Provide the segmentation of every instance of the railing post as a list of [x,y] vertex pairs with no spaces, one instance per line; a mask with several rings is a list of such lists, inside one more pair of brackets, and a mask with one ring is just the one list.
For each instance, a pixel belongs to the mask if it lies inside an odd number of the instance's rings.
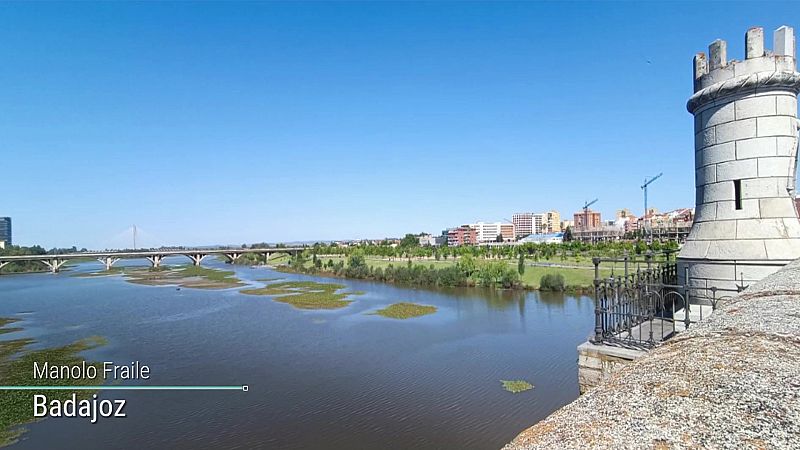
[[603,339],[603,323],[602,310],[602,297],[600,293],[600,283],[599,270],[600,258],[596,257],[592,259],[594,266],[594,279],[593,283],[595,288],[595,300],[596,304],[595,309],[595,332],[594,343],[602,343]]
[[684,318],[685,328],[688,329],[690,325],[690,319],[689,315],[690,311],[690,291],[689,287],[690,283],[689,274],[689,269],[688,265],[684,267],[685,274],[684,283],[684,301],[685,303],[684,308],[685,316]]
[[628,251],[624,251],[624,276],[627,284],[629,272],[629,255]]
[[717,287],[715,286],[713,286],[710,288],[712,292],[712,311],[714,311],[716,310],[717,302],[716,295]]

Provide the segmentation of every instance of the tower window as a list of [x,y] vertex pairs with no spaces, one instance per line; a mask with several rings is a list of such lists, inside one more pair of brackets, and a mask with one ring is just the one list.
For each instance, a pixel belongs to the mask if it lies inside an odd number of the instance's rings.
[[741,210],[742,208],[742,203],[741,184],[741,180],[735,180],[733,181],[734,185],[734,191],[735,209],[737,210]]

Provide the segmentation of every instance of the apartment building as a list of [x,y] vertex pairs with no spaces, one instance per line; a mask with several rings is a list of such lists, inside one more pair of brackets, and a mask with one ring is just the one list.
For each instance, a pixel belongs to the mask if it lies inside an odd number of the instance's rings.
[[559,211],[552,210],[544,213],[544,222],[546,226],[546,233],[558,233],[562,231],[561,224],[561,217]]
[[455,228],[451,228],[447,230],[447,240],[448,246],[474,245],[478,243],[476,230],[470,226],[466,225]]
[[483,222],[477,222],[468,226],[475,230],[478,244],[479,243],[497,242],[498,236],[501,236],[503,241],[513,241],[515,237],[515,227],[513,223],[511,224],[500,222],[493,222],[489,223]]
[[537,213],[517,213],[512,215],[512,222],[515,232],[515,238],[519,238],[527,236],[531,234],[540,234],[546,232],[551,228],[560,230],[560,222],[557,226],[550,225],[552,219],[558,221],[560,220],[559,212],[552,211],[548,213],[541,214]]
[[581,211],[574,213],[573,218],[574,226],[577,230],[588,229],[595,229],[600,228],[602,224],[601,213],[590,209],[587,212]]

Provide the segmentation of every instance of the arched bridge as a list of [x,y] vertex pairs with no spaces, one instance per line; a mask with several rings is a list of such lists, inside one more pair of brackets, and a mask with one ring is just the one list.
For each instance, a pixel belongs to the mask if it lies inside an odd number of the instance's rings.
[[9,263],[23,261],[36,261],[40,262],[49,268],[51,272],[56,273],[68,261],[72,259],[79,259],[92,258],[96,259],[105,265],[106,270],[110,270],[113,265],[121,259],[131,259],[144,258],[148,260],[153,267],[160,267],[163,258],[171,256],[187,256],[195,266],[199,266],[204,258],[211,255],[224,255],[229,262],[233,263],[244,254],[253,253],[265,256],[268,261],[271,254],[279,253],[287,253],[293,256],[305,249],[304,247],[272,247],[274,248],[226,249],[200,250],[196,249],[178,250],[158,250],[115,252],[91,252],[45,255],[0,256],[0,270]]

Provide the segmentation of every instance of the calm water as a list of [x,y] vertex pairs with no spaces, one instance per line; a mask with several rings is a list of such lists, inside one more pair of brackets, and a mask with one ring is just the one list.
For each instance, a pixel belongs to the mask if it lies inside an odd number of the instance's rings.
[[[125,363],[136,359],[151,367],[150,384],[249,384],[249,392],[102,392],[101,398],[128,398],[127,418],[106,420],[93,424],[82,418],[50,419],[27,426],[29,431],[13,449],[68,448],[125,448],[428,449],[498,449],[516,434],[578,396],[576,346],[586,339],[593,326],[593,301],[586,297],[532,293],[410,289],[376,283],[280,274],[265,269],[236,268],[237,276],[258,286],[257,278],[274,277],[338,282],[366,293],[345,309],[330,311],[302,311],[262,296],[244,296],[235,290],[211,291],[130,285],[119,277],[75,278],[66,273],[0,276],[0,316],[23,317],[25,332],[3,335],[4,339],[32,336],[43,346],[62,345],[92,335],[106,336],[110,344],[87,353],[88,358]],[[438,306],[437,314],[403,321],[365,314],[401,300]],[[500,379],[527,379],[536,389],[515,395],[501,389]],[[98,264],[84,263],[71,272],[97,270]],[[231,269],[214,260],[207,265]]]

